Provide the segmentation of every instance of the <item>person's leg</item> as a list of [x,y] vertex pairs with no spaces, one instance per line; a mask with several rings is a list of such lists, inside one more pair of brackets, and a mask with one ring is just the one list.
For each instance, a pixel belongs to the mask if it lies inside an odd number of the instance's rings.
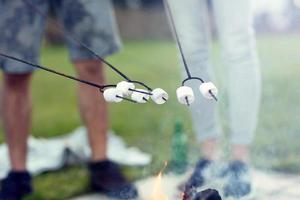
[[[192,0],[181,1],[173,0],[168,0],[170,5],[175,22],[175,23],[187,62],[191,72],[192,76],[200,77],[206,81],[210,81],[212,78],[212,70],[210,64],[210,28],[209,23],[208,10],[206,1]],[[219,126],[215,102],[209,101],[203,98],[199,90],[200,81],[191,81],[187,84],[192,87],[196,98],[196,101],[189,107],[192,114],[193,124],[199,140],[201,144],[202,153],[205,158],[210,160],[215,159],[218,143],[217,143],[221,130],[220,126]],[[183,71],[183,78],[187,77],[186,71]]]
[[27,74],[21,75],[4,74],[3,93],[3,117],[6,140],[9,150],[9,154],[11,166],[11,171],[25,171],[26,169],[27,140],[31,124],[31,104],[30,87],[31,73]]
[[[0,57],[0,66],[4,72],[3,81],[3,111],[4,129],[10,160],[11,170],[5,178],[1,182],[0,199],[20,199],[32,191],[32,187],[31,174],[26,170],[27,138],[30,130],[31,122],[31,109],[30,86],[31,74],[35,69],[28,65],[11,60],[6,58]],[[45,19],[37,13],[34,12],[21,1],[17,0],[11,0],[9,1],[0,1],[0,30],[3,30],[0,39],[0,46],[1,52],[38,64],[39,53],[42,35],[45,23]],[[39,8],[46,12],[48,10],[47,1],[32,0]]]
[[[78,88],[79,106],[82,118],[87,130],[92,153],[91,161],[99,161],[107,159],[106,151],[107,145],[107,134],[108,120],[107,105],[104,99],[99,90],[84,84],[79,84]],[[104,72],[103,65],[99,61],[95,60],[87,60],[85,61],[78,61],[74,62],[79,78],[100,84],[100,85],[105,83]]]
[[6,178],[1,181],[0,200],[13,199],[18,199],[32,192],[31,177],[26,168],[27,140],[31,124],[31,98],[30,89],[31,73],[24,74],[20,75],[16,74],[8,74],[4,73],[3,78],[3,99],[2,103],[3,113],[4,130],[6,138],[6,143],[8,147],[11,169]]
[[[107,129],[108,123],[107,106],[101,93],[95,88],[80,84],[79,87],[79,102],[81,113],[85,126],[87,127],[89,140],[92,152],[91,160],[88,165],[90,177],[90,186],[94,191],[103,193],[112,197],[123,199],[135,199],[138,195],[137,189],[126,179],[118,165],[109,160],[106,155],[107,141]],[[110,0],[93,1],[79,0],[64,0],[57,4],[53,0],[53,5],[58,15],[61,22],[64,26],[68,33],[74,35],[87,46],[95,51],[100,56],[104,58],[116,52],[120,46],[120,41],[116,29],[116,25]],[[73,41],[68,40],[68,46],[70,51],[71,59],[74,63],[79,77],[86,80],[95,82],[100,84],[104,84],[104,66],[88,51]]]
[[[100,1],[68,0],[63,1],[52,1],[51,3],[61,23],[67,32],[66,33],[74,36],[91,49],[98,53],[101,57],[105,57],[115,52],[119,49],[120,41],[116,30],[115,23],[110,0]],[[108,125],[107,106],[99,90],[80,83],[78,92],[79,100],[79,106],[82,118],[87,130],[92,153],[91,161],[101,161],[107,159],[106,150],[106,144],[107,138],[106,134]],[[101,62],[96,59],[94,55],[81,46],[76,42],[67,38],[67,43],[70,53],[71,59],[75,66],[78,76],[83,79],[95,82],[100,84],[104,84],[105,78],[103,66]]]
[[227,169],[224,174],[226,177],[227,182],[224,186],[224,195],[239,198],[251,194],[251,175],[248,164],[249,160],[249,146],[253,140],[257,122],[260,100],[260,74],[258,60],[256,51],[254,31],[252,25],[252,18],[250,0],[213,0],[215,14],[223,51],[223,56],[228,74],[227,81],[229,105],[229,120],[232,133],[231,139],[232,147],[232,160],[229,164]]
[[[26,162],[27,138],[31,124],[31,110],[30,87],[31,74],[34,68],[28,65],[5,58],[0,57],[0,67],[4,70],[3,83],[3,113],[5,133],[8,145],[12,170],[25,170],[26,167],[25,160]],[[22,1],[13,0],[9,1],[4,1],[0,2],[0,29],[4,31],[0,39],[0,48],[2,52],[32,62],[37,63],[38,61],[40,46],[45,19],[31,10]],[[47,3],[38,2],[38,6],[43,10],[48,11]]]
[[232,132],[231,141],[233,146],[232,149],[232,159],[248,162],[249,158],[249,152],[248,147],[251,143],[253,139],[257,123],[260,100],[261,85],[260,80],[260,72],[255,43],[255,36],[252,21],[251,0],[245,0],[241,1],[237,0],[214,0],[214,9],[223,51],[223,56],[228,74],[227,84],[229,97],[229,111],[230,127]]
[[[185,57],[192,76],[201,78],[209,82],[212,78],[212,71],[210,63],[210,30],[208,13],[208,9],[206,1],[200,0],[187,0],[183,1],[175,0],[168,0],[174,18],[175,24]],[[196,100],[190,107],[194,128],[201,146],[201,150],[202,156],[197,163],[192,174],[186,182],[182,185],[185,193],[188,194],[194,188],[200,187],[207,183],[212,177],[212,173],[206,173],[208,172],[212,172],[214,162],[218,148],[218,141],[221,130],[218,122],[215,102],[204,99],[199,90],[200,83],[202,82],[193,80],[188,82],[187,85],[192,87]],[[183,79],[187,78],[187,73],[183,70]]]

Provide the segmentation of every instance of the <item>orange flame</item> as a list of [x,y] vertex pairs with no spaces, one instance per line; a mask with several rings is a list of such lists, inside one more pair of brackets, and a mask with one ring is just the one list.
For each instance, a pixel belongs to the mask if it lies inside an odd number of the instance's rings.
[[163,172],[165,169],[167,165],[167,162],[165,162],[164,168],[160,171],[155,181],[153,191],[151,196],[149,200],[169,200],[169,198],[164,193],[162,189],[162,176]]

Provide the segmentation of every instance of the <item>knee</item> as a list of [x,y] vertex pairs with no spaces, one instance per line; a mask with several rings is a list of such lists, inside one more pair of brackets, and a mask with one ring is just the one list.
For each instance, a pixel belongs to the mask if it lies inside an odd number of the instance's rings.
[[94,60],[90,61],[84,61],[76,62],[74,63],[78,74],[80,78],[82,78],[92,80],[99,80],[103,79],[103,66],[101,62]]
[[25,91],[29,89],[31,79],[32,75],[32,73],[28,73],[26,74],[4,74],[3,81],[4,79],[4,88],[7,88],[11,90],[20,90]]

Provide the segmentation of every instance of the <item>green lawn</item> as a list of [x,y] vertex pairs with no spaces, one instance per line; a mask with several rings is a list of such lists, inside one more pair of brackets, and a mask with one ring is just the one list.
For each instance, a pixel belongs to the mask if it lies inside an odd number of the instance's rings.
[[[167,90],[172,97],[166,105],[158,106],[151,103],[144,105],[135,105],[128,103],[123,103],[115,105],[110,105],[111,126],[118,134],[122,135],[129,144],[138,146],[143,150],[154,155],[153,164],[144,168],[125,169],[127,174],[134,179],[155,173],[162,167],[162,161],[169,159],[170,151],[169,143],[175,120],[179,118],[184,121],[185,131],[189,136],[192,146],[191,152],[195,152],[195,144],[189,115],[186,108],[177,103],[175,92],[180,83],[180,78],[176,47],[172,41],[138,41],[134,42],[126,42],[123,51],[108,59],[134,79],[141,79],[154,87],[161,87]],[[263,96],[261,113],[256,142],[253,146],[253,159],[256,166],[262,168],[283,170],[291,172],[300,172],[300,144],[297,139],[300,128],[298,124],[300,120],[300,109],[298,105],[300,97],[299,83],[300,65],[299,47],[300,43],[300,36],[276,36],[268,37],[264,36],[258,39],[259,54],[261,58],[263,77]],[[40,71],[34,75],[33,87],[34,111],[32,134],[38,137],[48,137],[57,136],[69,132],[81,124],[77,110],[76,93],[76,84],[71,81]],[[28,199],[63,199],[86,192],[88,183],[86,170],[79,166],[60,170],[59,172],[43,174],[35,178],[36,193]],[[66,73],[75,74],[68,60],[67,51],[61,47],[48,47],[43,49],[42,64]],[[222,71],[220,62],[216,60],[219,56],[219,45],[213,45],[214,64],[216,63],[218,74]],[[220,107],[222,114],[226,113],[226,103],[225,96],[221,95]],[[110,83],[115,83],[120,80],[108,69],[107,71]],[[197,154],[193,154],[190,158],[195,158]],[[224,116],[224,123],[226,128],[226,121]]]

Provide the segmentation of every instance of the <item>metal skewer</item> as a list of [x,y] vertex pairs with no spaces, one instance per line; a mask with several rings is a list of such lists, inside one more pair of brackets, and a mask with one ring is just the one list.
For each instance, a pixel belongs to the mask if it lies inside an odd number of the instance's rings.
[[212,96],[215,101],[218,101],[217,97],[215,96],[211,90],[209,90],[209,94]]
[[116,97],[122,99],[133,103],[137,103],[137,102],[131,99],[117,95],[116,96]]
[[[20,59],[13,56],[8,55],[0,52],[0,56],[20,62],[31,66],[48,72],[51,73],[55,74],[59,76],[73,80],[90,86],[98,88],[100,91],[101,92],[103,93],[103,89],[110,87],[114,87],[117,85],[101,85],[85,80],[74,77],[60,72],[54,70],[47,67],[36,64]],[[118,98],[121,98],[127,101],[129,101],[135,103],[137,103],[136,102],[130,99],[125,98],[123,97],[119,97],[118,95]]]
[[189,105],[190,107],[190,105],[189,101],[187,97],[185,97],[185,99],[188,107]]
[[[188,66],[187,63],[183,50],[182,45],[180,41],[177,29],[176,30],[175,20],[174,20],[170,5],[169,6],[168,0],[164,0],[166,9],[169,17],[170,18],[171,26],[173,30],[176,42],[178,46],[180,54],[181,55],[184,67],[187,74],[187,78],[184,80],[183,80],[182,84],[183,86],[185,82],[189,80],[195,79],[200,80],[203,84],[204,82],[201,78],[192,76]],[[217,101],[217,99],[215,95],[210,91],[209,92],[213,98],[213,99]],[[189,103],[187,99],[186,98],[187,104],[189,107]]]
[[148,98],[147,100],[144,96],[143,99],[144,101],[148,102]]
[[150,92],[142,91],[134,89],[129,89],[129,91],[138,92],[139,93],[146,94],[151,96],[153,94]]

